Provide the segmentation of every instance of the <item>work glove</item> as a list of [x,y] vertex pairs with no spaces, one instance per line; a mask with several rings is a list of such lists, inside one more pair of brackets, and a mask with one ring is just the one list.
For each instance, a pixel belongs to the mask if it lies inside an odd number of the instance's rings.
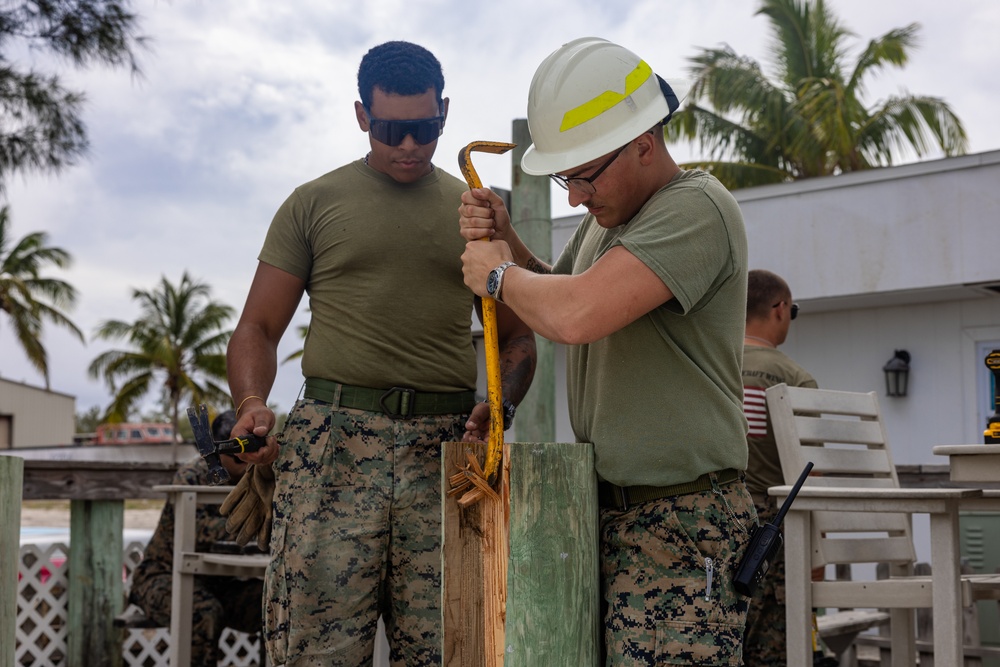
[[267,552],[269,543],[272,521],[272,503],[275,487],[275,479],[273,470],[270,464],[249,464],[241,479],[225,499],[220,508],[220,513],[227,518],[226,529],[241,547],[246,545],[251,539],[255,539],[258,546],[262,551]]

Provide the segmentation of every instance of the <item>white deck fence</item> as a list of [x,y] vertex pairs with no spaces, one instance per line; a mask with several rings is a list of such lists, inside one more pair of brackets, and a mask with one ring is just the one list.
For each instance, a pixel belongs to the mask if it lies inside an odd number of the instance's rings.
[[[45,547],[29,544],[22,545],[19,554],[19,571],[15,663],[22,667],[60,667],[67,664],[67,566],[69,547],[62,542],[55,542]],[[125,629],[122,648],[123,664],[129,667],[169,667],[170,639],[168,627],[167,628]],[[258,637],[226,629],[220,641],[223,657],[220,667],[250,667],[260,664]],[[124,586],[126,598],[131,584],[132,571],[141,560],[145,543],[129,540],[124,546],[123,559],[125,574]]]

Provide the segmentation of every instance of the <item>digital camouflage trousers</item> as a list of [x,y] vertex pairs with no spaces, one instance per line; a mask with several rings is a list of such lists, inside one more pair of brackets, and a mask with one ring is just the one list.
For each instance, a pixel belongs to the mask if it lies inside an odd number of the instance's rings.
[[379,413],[334,407],[308,398],[297,402],[288,420],[275,469],[276,483],[270,564],[265,577],[264,616],[268,653],[273,664],[299,667],[316,665],[353,667],[371,664],[379,615],[385,623],[393,666],[440,665],[442,638],[441,605],[441,502],[440,443],[459,439],[464,431],[465,415],[422,416],[398,421]]
[[749,532],[757,518],[750,494],[741,480],[721,485],[713,482],[713,489],[646,502],[625,510],[601,509],[601,565],[606,661],[607,666],[697,665],[739,667],[743,664],[741,652],[748,600],[735,592],[732,581],[733,573],[749,541]]

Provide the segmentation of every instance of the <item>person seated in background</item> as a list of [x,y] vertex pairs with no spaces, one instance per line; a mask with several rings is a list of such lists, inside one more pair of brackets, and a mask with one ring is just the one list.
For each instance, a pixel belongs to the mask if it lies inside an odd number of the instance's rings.
[[[219,576],[196,576],[194,580],[191,666],[216,666],[222,656],[217,644],[226,627],[248,633],[260,632],[261,627],[262,580]],[[169,626],[171,618],[171,596],[173,565],[175,512],[173,504],[169,501],[163,508],[158,525],[144,552],[143,558],[134,571],[129,602],[140,607],[149,619],[158,625]],[[226,530],[226,518],[220,515],[218,505],[198,504],[196,511],[196,550],[212,552],[213,546],[231,539]],[[203,457],[179,467],[172,483],[176,485],[209,485],[209,468]],[[218,415],[212,422],[212,436],[217,441],[228,439],[236,420],[234,411],[230,410]],[[221,455],[222,463],[231,476],[231,484],[236,484],[243,475],[247,464],[229,455]]]

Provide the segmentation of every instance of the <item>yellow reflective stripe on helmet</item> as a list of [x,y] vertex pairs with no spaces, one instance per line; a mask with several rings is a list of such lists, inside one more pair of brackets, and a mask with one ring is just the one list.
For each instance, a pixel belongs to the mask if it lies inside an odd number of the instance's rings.
[[573,128],[595,118],[604,112],[618,104],[638,89],[653,74],[650,67],[645,61],[641,61],[625,78],[625,89],[623,93],[607,90],[596,97],[566,112],[563,118],[560,128],[560,132]]

